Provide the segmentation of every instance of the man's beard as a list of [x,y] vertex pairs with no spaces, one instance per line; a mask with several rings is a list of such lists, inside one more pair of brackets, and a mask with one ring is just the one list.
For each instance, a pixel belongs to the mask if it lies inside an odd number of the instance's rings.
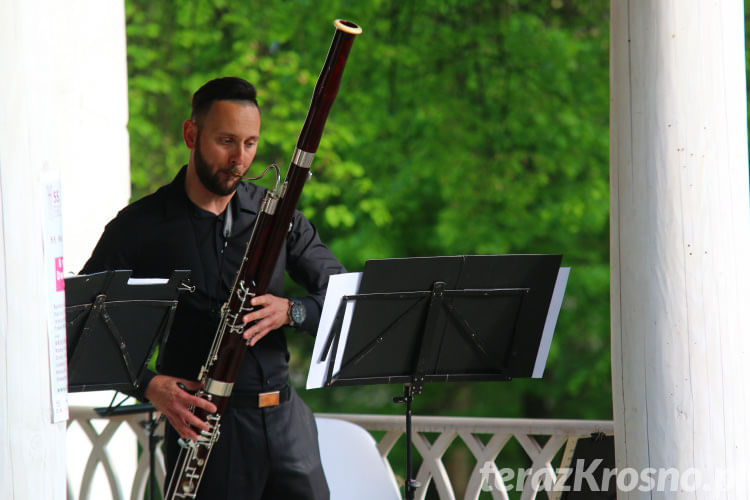
[[[226,169],[216,168],[214,173],[212,167],[203,156],[200,147],[200,131],[196,138],[194,153],[194,161],[198,178],[207,190],[218,196],[227,196],[232,194],[236,191],[237,187],[242,180],[238,177],[229,184],[222,183],[221,178],[222,171],[227,172],[234,171],[237,169],[231,168]],[[245,173],[240,170],[238,173]]]

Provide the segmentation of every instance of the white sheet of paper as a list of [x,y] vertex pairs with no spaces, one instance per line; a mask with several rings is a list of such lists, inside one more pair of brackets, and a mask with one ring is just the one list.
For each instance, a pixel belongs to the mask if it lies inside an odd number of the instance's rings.
[[68,386],[66,324],[63,259],[63,243],[61,189],[61,180],[59,174],[44,174],[41,179],[40,194],[43,201],[44,215],[42,227],[42,246],[47,294],[47,326],[50,374],[51,419],[53,423],[66,421],[69,416],[67,393]]
[[[343,297],[347,295],[355,295],[358,291],[363,273],[347,273],[330,276],[326,296],[321,315],[306,385],[306,389],[323,388],[331,357],[327,357],[325,361],[321,362],[320,358]],[[339,370],[342,362],[344,347],[346,343],[355,305],[354,301],[349,301],[347,304],[339,342],[339,351],[336,356],[333,372],[334,376]]]
[[141,285],[154,285],[167,284],[169,281],[169,279],[163,278],[129,278],[127,284],[136,286]]
[[559,270],[549,307],[539,348],[532,375],[532,378],[542,378],[557,321],[561,307],[570,271],[570,267],[561,267]]

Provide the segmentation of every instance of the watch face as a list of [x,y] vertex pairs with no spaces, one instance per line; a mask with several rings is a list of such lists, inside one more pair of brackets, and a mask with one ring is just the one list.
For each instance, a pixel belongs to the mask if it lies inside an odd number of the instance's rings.
[[306,317],[306,310],[304,305],[300,302],[294,301],[291,306],[290,315],[293,322],[297,325],[303,323]]

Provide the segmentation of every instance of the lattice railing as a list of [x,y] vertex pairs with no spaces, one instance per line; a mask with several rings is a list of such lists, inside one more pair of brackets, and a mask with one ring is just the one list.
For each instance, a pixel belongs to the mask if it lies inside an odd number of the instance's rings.
[[[495,478],[488,489],[495,500],[508,499],[508,492],[501,478],[496,459],[506,445],[513,439],[520,444],[531,463],[526,477],[538,479],[524,482],[521,500],[535,499],[540,486],[546,480],[554,484],[558,477],[552,464],[553,460],[564,447],[557,467],[569,467],[578,438],[601,433],[607,435],[613,435],[613,423],[609,421],[585,421],[565,420],[414,416],[412,420],[413,443],[422,458],[422,464],[416,474],[416,481],[422,484],[415,494],[418,500],[424,500],[431,481],[442,500],[456,500],[454,489],[442,459],[446,452],[459,438],[471,452],[475,462],[463,495],[466,500],[478,499],[483,486],[483,478]],[[324,414],[328,418],[337,418],[357,424],[370,431],[386,431],[378,443],[380,454],[387,459],[395,444],[405,432],[404,418],[399,416],[336,414]],[[560,492],[546,492],[550,500],[556,500]],[[437,437],[431,442],[428,433],[436,433]],[[482,436],[490,436],[485,445]],[[486,463],[489,468],[482,473]]]
[[[127,498],[122,485],[128,485],[130,491],[129,500],[142,500],[148,484],[150,459],[148,453],[141,453],[139,457],[132,477],[124,477],[121,468],[123,457],[112,451],[111,443],[118,434],[127,433],[130,437],[134,435],[138,445],[142,450],[148,450],[149,435],[142,423],[147,420],[147,414],[140,414],[102,418],[90,407],[81,407],[71,406],[68,424],[69,433],[74,425],[82,430],[89,442],[91,449],[85,462],[80,482],[77,486],[73,485],[69,467],[67,482],[67,500],[101,500],[101,493],[93,494],[92,488],[95,472],[99,466],[103,470],[112,500],[123,500]],[[156,449],[154,473],[157,485],[161,490],[164,480],[164,459],[160,449]],[[163,435],[163,425],[156,432]]]
[[[490,491],[494,500],[508,499],[508,492],[501,476],[496,459],[512,439],[519,443],[530,464],[521,495],[522,500],[536,499],[543,481],[555,482],[558,477],[556,469],[570,465],[577,440],[595,433],[614,434],[612,421],[589,421],[415,416],[412,420],[414,446],[423,459],[415,478],[421,485],[416,494],[416,499],[423,500],[431,483],[442,500],[456,500],[456,495],[443,460],[447,450],[458,441],[464,442],[474,459],[473,469],[465,486],[464,500],[478,499],[483,488]],[[90,407],[71,407],[69,426],[75,424],[81,427],[92,446],[77,490],[68,478],[68,500],[88,500],[91,496],[92,480],[97,466],[102,466],[113,500],[126,500],[122,485],[130,484],[130,500],[143,500],[148,480],[149,458],[147,453],[141,454],[131,478],[118,476],[117,460],[107,448],[116,433],[128,429],[134,433],[141,449],[148,450],[148,433],[140,424],[146,417],[142,414],[101,419]],[[395,445],[405,432],[404,417],[398,416],[339,414],[318,414],[317,416],[345,420],[361,426],[370,431],[385,431],[378,441],[379,452],[387,460]],[[164,461],[161,452],[157,450],[155,473],[157,485],[161,488],[164,480]],[[549,500],[557,500],[558,492],[543,491]],[[486,480],[492,481],[488,487]]]

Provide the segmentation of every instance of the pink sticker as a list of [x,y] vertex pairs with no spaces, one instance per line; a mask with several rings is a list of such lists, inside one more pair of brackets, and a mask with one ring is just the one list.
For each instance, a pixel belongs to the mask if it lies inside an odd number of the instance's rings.
[[56,287],[56,291],[63,291],[65,287],[64,286],[63,263],[63,257],[55,257],[55,269]]

